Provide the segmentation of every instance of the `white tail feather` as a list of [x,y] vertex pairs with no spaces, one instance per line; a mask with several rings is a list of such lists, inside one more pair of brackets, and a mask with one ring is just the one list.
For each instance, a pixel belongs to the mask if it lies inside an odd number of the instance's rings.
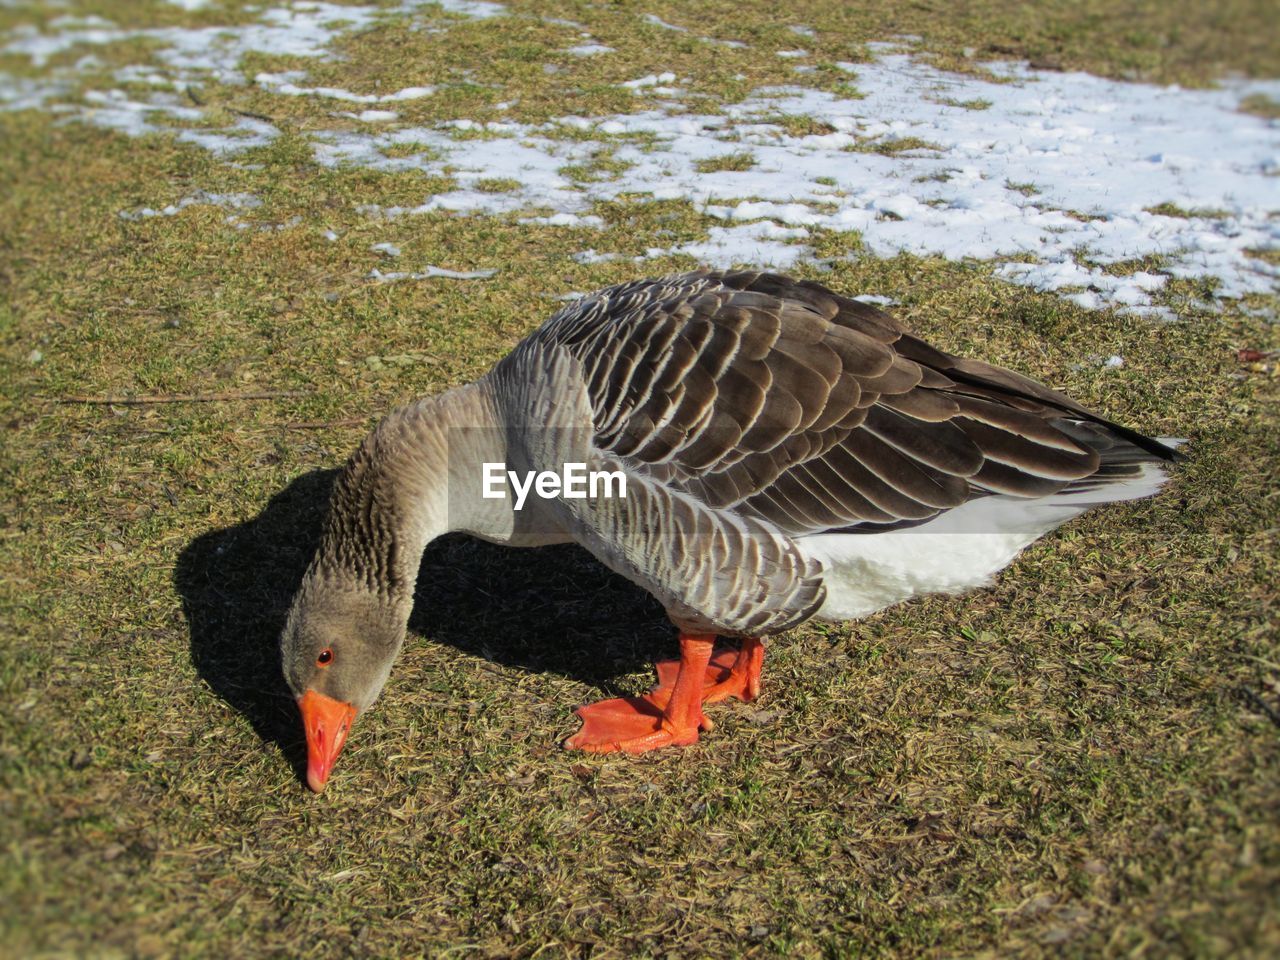
[[[958,593],[986,585],[1028,545],[1061,524],[1095,506],[1153,496],[1167,480],[1166,463],[1143,463],[1139,475],[1093,488],[1031,500],[1002,496],[983,497],[969,502],[917,527],[878,533],[822,534],[801,539],[802,549],[823,564],[828,596],[817,617],[834,621],[856,619],[915,596],[936,593]],[[1178,439],[1161,439],[1172,448],[1184,442]]]

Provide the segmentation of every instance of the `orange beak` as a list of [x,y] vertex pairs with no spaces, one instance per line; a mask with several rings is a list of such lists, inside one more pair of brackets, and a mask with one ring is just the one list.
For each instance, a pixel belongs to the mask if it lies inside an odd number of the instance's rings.
[[308,690],[297,700],[304,724],[308,751],[307,782],[310,788],[318,793],[323,790],[333,766],[345,743],[348,732],[358,712],[354,706],[323,695],[313,690]]

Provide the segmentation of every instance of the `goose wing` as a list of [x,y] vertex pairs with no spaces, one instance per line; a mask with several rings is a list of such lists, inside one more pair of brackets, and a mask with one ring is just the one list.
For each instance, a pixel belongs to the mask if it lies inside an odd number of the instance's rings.
[[792,537],[839,529],[922,522],[975,497],[994,493],[1026,497],[1047,496],[1099,472],[1101,450],[1117,440],[1169,456],[1160,444],[1099,417],[1057,392],[1009,370],[939,351],[913,336],[884,312],[811,283],[762,272],[698,273],[609,287],[559,312],[529,339],[568,352],[582,366],[596,448],[646,476],[709,506],[768,522]]

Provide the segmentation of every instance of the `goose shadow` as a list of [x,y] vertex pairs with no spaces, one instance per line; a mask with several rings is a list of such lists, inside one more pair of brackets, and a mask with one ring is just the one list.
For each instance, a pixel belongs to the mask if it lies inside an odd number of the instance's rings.
[[[674,651],[674,633],[659,604],[649,594],[604,567],[573,544],[514,550],[460,535],[448,535],[432,543],[423,554],[410,624],[410,644],[418,635],[499,664],[538,673],[551,672],[592,685],[612,696],[612,678],[644,668],[656,655]],[[188,623],[192,664],[214,693],[245,716],[263,741],[276,744],[301,778],[306,770],[306,750],[296,706],[282,676],[278,643],[291,601],[319,541],[325,507],[337,470],[317,470],[296,478],[249,521],[200,535],[182,550],[172,578]]]

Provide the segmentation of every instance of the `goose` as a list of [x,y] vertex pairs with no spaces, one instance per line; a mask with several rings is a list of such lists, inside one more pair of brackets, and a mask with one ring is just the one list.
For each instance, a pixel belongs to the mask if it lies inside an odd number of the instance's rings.
[[[514,547],[573,542],[659,599],[679,634],[680,659],[657,665],[658,684],[645,696],[612,698],[577,710],[582,726],[563,746],[598,753],[690,745],[712,727],[703,706],[732,696],[749,700],[759,693],[765,638],[810,620],[851,621],[916,596],[981,588],[1033,541],[1089,507],[1156,494],[1178,454],[1172,446],[1117,424],[1024,375],[929,346],[885,312],[812,282],[760,271],[694,272],[610,286],[563,307],[477,381],[394,410],[365,438],[335,480],[318,548],[294,596],[281,637],[282,670],[301,711],[308,752],[307,784],[321,792],[357,715],[374,704],[404,643],[422,551],[436,536],[455,531]],[[524,480],[563,472],[563,483]],[[716,638],[738,641],[717,652]]]

